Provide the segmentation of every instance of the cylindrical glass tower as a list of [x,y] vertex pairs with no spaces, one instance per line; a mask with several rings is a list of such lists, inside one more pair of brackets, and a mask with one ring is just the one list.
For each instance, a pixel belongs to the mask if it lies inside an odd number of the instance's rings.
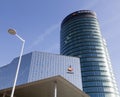
[[95,12],[88,10],[79,10],[81,11],[77,11],[67,16],[63,21],[61,25],[61,29],[60,46],[61,47],[60,50],[61,54],[66,55],[75,56],[80,58],[81,64],[82,79],[83,89],[86,93],[92,97],[119,97],[119,95],[115,80],[111,66],[111,64],[107,50],[105,41],[102,36],[100,30],[99,24],[97,20],[97,18]]

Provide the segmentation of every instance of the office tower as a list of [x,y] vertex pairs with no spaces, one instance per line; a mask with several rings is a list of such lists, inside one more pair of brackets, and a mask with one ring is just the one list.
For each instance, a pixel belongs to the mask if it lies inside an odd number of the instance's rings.
[[[82,89],[81,83],[80,67],[80,63],[79,58],[72,57],[70,56],[66,56],[55,54],[40,52],[35,51],[28,54],[23,55],[22,59],[19,73],[17,82],[17,86],[25,84],[33,83],[37,81],[46,79],[52,77],[56,76],[60,76],[71,83],[76,87],[80,89]],[[9,64],[0,68],[0,90],[12,87],[14,79],[17,66],[18,62],[18,57],[17,57]]]
[[83,91],[84,91],[89,95],[92,97],[119,97],[119,95],[117,87],[113,73],[110,60],[109,57],[105,41],[102,36],[100,30],[99,24],[97,18],[96,13],[92,11],[88,10],[81,10],[72,13],[65,18],[62,23],[61,26],[60,47],[61,45],[60,51],[62,55],[75,56],[80,58],[81,68],[82,77]]

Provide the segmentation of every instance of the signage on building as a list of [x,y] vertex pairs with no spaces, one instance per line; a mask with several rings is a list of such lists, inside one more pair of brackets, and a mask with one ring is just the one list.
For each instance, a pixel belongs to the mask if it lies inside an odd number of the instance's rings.
[[70,65],[67,70],[67,73],[72,74],[74,74],[72,66]]

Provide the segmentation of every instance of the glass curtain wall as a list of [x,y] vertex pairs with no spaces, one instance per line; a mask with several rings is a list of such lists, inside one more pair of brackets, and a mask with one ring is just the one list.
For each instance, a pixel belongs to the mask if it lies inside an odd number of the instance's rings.
[[66,17],[63,21],[61,25],[60,47],[60,50],[61,54],[66,55],[75,56],[80,58],[81,63],[82,81],[83,86],[83,90],[92,97],[119,97],[119,95],[115,80],[112,70],[112,69],[108,53],[105,41],[104,41],[100,31],[100,29],[96,14],[95,12],[88,10],[82,10],[72,13]]

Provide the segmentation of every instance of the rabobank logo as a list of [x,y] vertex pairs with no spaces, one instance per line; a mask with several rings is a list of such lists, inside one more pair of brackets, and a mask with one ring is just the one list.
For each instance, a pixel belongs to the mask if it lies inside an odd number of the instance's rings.
[[70,65],[67,69],[67,73],[72,74],[74,74],[74,71],[72,66]]

